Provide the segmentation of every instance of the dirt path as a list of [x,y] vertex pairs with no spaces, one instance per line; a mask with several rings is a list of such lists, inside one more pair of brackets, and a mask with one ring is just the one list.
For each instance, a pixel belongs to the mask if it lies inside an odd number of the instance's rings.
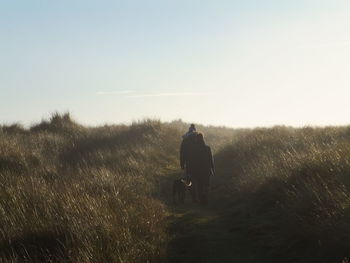
[[172,214],[169,219],[171,222],[169,230],[173,238],[168,247],[168,258],[170,263],[218,263],[232,262],[247,263],[254,263],[258,262],[249,249],[248,241],[238,234],[231,230],[230,217],[221,213],[219,209],[215,205],[204,207],[200,207],[196,204],[189,204],[171,208]]
[[210,196],[211,203],[207,206],[203,207],[198,204],[193,204],[190,199],[189,193],[187,193],[186,200],[184,205],[174,205],[171,200],[172,183],[174,179],[182,176],[181,172],[175,168],[165,172],[161,186],[163,192],[162,199],[168,207],[170,214],[168,218],[169,228],[169,232],[171,239],[167,249],[167,262],[172,263],[259,263],[249,245],[249,241],[238,231],[233,228],[232,222],[234,218],[232,214],[232,209],[227,209],[231,200],[229,200],[225,203],[221,202],[220,191],[213,191],[218,185],[222,187],[222,176],[219,175],[211,181],[212,189]]

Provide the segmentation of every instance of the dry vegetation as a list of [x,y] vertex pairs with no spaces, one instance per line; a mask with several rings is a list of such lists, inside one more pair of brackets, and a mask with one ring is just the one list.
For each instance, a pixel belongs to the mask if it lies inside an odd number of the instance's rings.
[[123,125],[86,128],[73,121],[68,114],[54,114],[49,121],[44,121],[26,130],[18,124],[0,127],[0,262],[163,262],[167,239],[165,223],[166,209],[159,200],[161,196],[160,179],[169,172],[178,168],[178,149],[182,134],[188,125],[181,122],[163,124],[158,121],[147,120],[127,126]]
[[[84,127],[73,121],[68,114],[54,114],[49,121],[43,121],[27,130],[18,124],[0,127],[0,262],[165,262],[168,237],[165,218],[168,212],[163,200],[162,181],[178,168],[178,149],[181,136],[189,125],[179,121],[169,123],[147,120],[127,126]],[[217,176],[214,181],[211,196],[223,205],[232,218],[232,236],[239,232],[249,238],[253,250],[260,255],[262,262],[340,262],[350,252],[350,127],[296,129],[285,127],[276,127],[271,129],[235,130],[225,128],[199,126],[216,155]]]
[[242,134],[238,140],[219,153],[217,157],[217,165],[222,175],[221,181],[230,181],[226,185],[226,194],[220,198],[235,200],[230,206],[232,213],[232,230],[241,231],[247,236],[261,255],[264,262],[342,262],[344,257],[349,256],[350,246],[350,133],[350,127],[307,128],[297,129],[282,127],[277,127],[270,129],[258,129]]

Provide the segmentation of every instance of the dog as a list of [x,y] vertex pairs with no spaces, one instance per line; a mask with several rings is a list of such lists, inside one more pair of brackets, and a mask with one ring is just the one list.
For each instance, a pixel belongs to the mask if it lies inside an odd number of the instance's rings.
[[175,201],[177,201],[182,204],[184,204],[186,190],[191,188],[192,184],[192,182],[187,178],[181,178],[173,181],[173,202],[174,204],[178,203]]

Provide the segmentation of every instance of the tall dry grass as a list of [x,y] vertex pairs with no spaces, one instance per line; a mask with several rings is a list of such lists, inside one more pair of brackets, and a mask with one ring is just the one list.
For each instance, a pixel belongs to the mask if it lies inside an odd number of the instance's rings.
[[[115,125],[96,127],[85,127],[77,123],[67,114],[54,113],[49,120],[45,120],[27,129],[18,124],[0,126],[0,262],[164,262],[167,239],[165,218],[168,214],[162,201],[162,182],[167,173],[178,169],[178,151],[182,135],[189,126],[181,122],[173,123],[163,123],[153,120],[146,120],[128,125]],[[219,148],[218,138],[223,139],[216,129],[208,129],[209,139]],[[232,136],[233,132],[226,131],[224,136]]]
[[237,141],[228,146],[217,155],[217,164],[219,172],[223,175],[220,182],[226,182],[226,194],[221,197],[236,201],[231,205],[233,229],[240,230],[248,237],[255,248],[259,250],[264,262],[342,262],[343,258],[349,256],[350,244],[350,127],[305,128],[297,129],[285,127],[276,127],[271,129],[257,129],[241,134]]
[[[154,120],[146,120],[128,125],[113,125],[97,127],[85,127],[75,122],[69,114],[57,114],[27,129],[18,124],[0,126],[0,262],[164,262],[166,258],[165,251],[168,240],[165,220],[168,212],[163,202],[164,196],[163,182],[170,179],[166,177],[178,169],[178,152],[182,134],[187,130],[188,124],[178,121],[164,123]],[[350,216],[350,127],[307,128],[297,129],[282,126],[269,129],[239,130],[198,125],[198,130],[204,132],[207,142],[214,151],[217,170],[217,176],[213,179],[211,196],[213,202],[219,201],[227,206],[232,219],[233,235],[239,231],[248,237],[263,262],[341,262],[343,258],[349,256]]]
[[153,182],[157,176],[161,176],[164,167],[175,160],[176,150],[169,151],[164,140],[171,143],[168,128],[155,121],[145,121],[128,126],[110,126],[94,128],[86,128],[74,122],[68,114],[54,114],[50,121],[45,121],[26,130],[16,126],[2,127],[0,135],[0,257],[2,262],[154,262],[161,260],[166,237],[164,223],[165,209],[162,203],[153,197],[156,186]]

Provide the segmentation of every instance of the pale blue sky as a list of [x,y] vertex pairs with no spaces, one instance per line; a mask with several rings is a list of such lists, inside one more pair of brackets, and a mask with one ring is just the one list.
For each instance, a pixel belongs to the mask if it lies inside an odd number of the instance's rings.
[[163,0],[114,1],[68,0],[53,1],[43,0],[0,0],[0,123],[21,122],[29,125],[47,117],[54,111],[70,111],[77,120],[85,124],[126,123],[146,117],[157,118],[166,121],[180,118],[190,122],[238,127],[270,126],[277,124],[296,125],[328,125],[349,124],[350,68],[350,1],[346,0],[264,0],[225,1]]

